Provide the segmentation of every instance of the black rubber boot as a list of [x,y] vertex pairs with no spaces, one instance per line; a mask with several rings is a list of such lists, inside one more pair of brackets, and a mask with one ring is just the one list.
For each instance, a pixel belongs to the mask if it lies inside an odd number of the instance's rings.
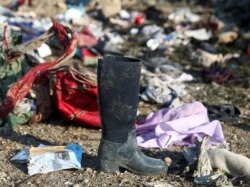
[[118,171],[120,167],[127,169],[137,174],[146,175],[152,175],[164,173],[167,171],[167,165],[161,160],[148,157],[141,152],[137,145],[135,128],[134,124],[136,118],[138,99],[141,65],[141,60],[131,58],[114,56],[108,56],[98,60],[98,82],[99,104],[102,126],[102,138],[98,152],[99,166],[101,171],[110,172]]

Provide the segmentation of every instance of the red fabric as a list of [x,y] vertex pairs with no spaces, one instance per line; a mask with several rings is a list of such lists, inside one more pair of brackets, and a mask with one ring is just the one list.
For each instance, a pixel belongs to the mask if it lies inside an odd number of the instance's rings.
[[87,48],[86,47],[82,47],[84,48],[81,48],[81,53],[82,57],[86,56],[87,57],[96,57],[96,54],[95,54]]
[[[19,6],[23,5],[24,3],[25,5],[26,0],[18,0],[16,4]],[[32,4],[32,0],[28,0],[28,4],[31,5]]]
[[134,19],[135,24],[140,25],[142,24],[144,20],[144,16],[142,15],[138,15],[134,18],[135,20]]
[[56,78],[55,84],[53,87],[53,97],[57,108],[62,115],[64,117],[69,120],[75,121],[80,124],[89,126],[100,127],[100,120],[97,100],[98,96],[97,89],[97,85],[90,83],[78,76],[69,71],[59,71],[55,74]]
[[18,6],[20,6],[24,4],[25,2],[25,0],[18,0],[17,3]]
[[97,44],[97,40],[95,36],[91,33],[87,27],[83,27],[81,31],[78,34],[78,46],[82,47],[83,46],[93,46]]
[[72,38],[69,42],[68,34],[65,27],[55,20],[52,19],[53,24],[53,28],[57,34],[60,41],[64,47],[64,52],[62,56],[61,56],[57,59],[51,62],[46,62],[42,64],[40,64],[29,70],[21,79],[14,83],[7,93],[6,96],[3,101],[0,105],[0,118],[4,117],[13,110],[17,102],[19,101],[26,96],[32,87],[34,82],[36,79],[38,77],[45,73],[50,68],[59,63],[64,59],[70,55],[75,49],[76,48],[77,40],[75,32],[72,31]]

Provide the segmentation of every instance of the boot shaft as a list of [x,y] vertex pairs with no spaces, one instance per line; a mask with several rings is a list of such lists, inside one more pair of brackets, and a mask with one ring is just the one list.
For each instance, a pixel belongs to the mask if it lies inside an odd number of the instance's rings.
[[127,134],[134,129],[134,125],[137,111],[138,99],[139,88],[141,67],[141,61],[137,59],[124,57],[112,56],[108,56],[98,60],[98,83],[99,105],[102,127],[102,134],[103,139],[115,142],[120,143],[126,142],[127,138]]

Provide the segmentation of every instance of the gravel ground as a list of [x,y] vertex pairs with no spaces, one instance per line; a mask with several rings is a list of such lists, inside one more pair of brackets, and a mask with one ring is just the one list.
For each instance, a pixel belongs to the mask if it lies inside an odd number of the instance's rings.
[[[105,173],[97,171],[97,150],[101,135],[101,130],[77,125],[71,122],[67,122],[62,120],[59,115],[54,115],[52,119],[43,123],[18,126],[14,130],[4,129],[0,129],[0,186],[42,186],[71,186],[76,187],[89,186],[153,186],[162,184],[168,187],[174,187],[183,186],[188,187],[194,186],[191,172],[184,174],[183,171],[187,164],[182,154],[183,147],[175,146],[163,150],[155,149],[142,149],[146,154],[154,157],[163,159],[166,157],[171,157],[173,163],[166,174],[158,176],[143,176],[135,175],[127,171],[122,171],[114,173]],[[27,175],[27,165],[10,161],[11,157],[25,146],[37,146],[41,143],[51,145],[65,145],[71,143],[77,143],[82,146],[84,150],[82,162],[82,170],[67,170],[31,176]],[[190,94],[181,100],[187,102],[196,100],[206,102],[210,104],[218,104],[229,103],[238,106],[244,116],[250,116],[250,105],[249,86],[235,85],[229,85],[223,86],[215,84],[204,84],[199,79],[188,84],[188,90]],[[231,151],[250,157],[250,138],[249,134],[250,130],[250,119],[245,118],[233,119],[222,123],[226,141],[228,142]],[[139,109],[143,114],[147,114],[158,109],[160,107],[140,102]],[[171,58],[178,62],[189,61],[184,50],[179,52],[179,56],[175,54]],[[132,55],[137,52],[136,48],[126,53]],[[38,12],[39,16],[43,16],[44,11],[40,11],[33,9]],[[49,1],[44,1],[46,7],[50,5]],[[166,7],[166,11],[170,11],[171,7]],[[244,184],[237,183],[238,186],[244,186]],[[196,6],[197,10],[201,8]],[[55,3],[61,1],[57,0]]]
[[[181,153],[182,147],[178,146],[174,146],[169,149],[142,149],[145,153],[151,156],[163,159],[166,157],[171,157],[174,163],[167,174],[159,176],[139,176],[127,171],[123,171],[111,174],[100,172],[97,169],[97,150],[101,134],[101,130],[78,126],[72,123],[61,121],[59,117],[55,116],[53,120],[43,123],[19,126],[12,131],[6,130],[0,132],[0,183],[3,186],[88,186],[152,186],[152,183],[160,182],[174,186],[193,186],[191,174],[183,174],[183,170],[187,164],[184,159]],[[51,145],[65,145],[69,143],[77,143],[82,146],[84,150],[82,162],[83,167],[82,170],[73,170],[59,171],[46,174],[41,174],[30,177],[27,173],[27,164],[12,163],[10,159],[16,152],[26,146],[36,146],[41,143]],[[222,123],[226,141],[229,143],[231,151],[250,157],[250,139],[249,134],[250,128],[249,121],[245,120],[235,120]],[[192,97],[197,98],[205,97],[201,100],[212,103],[216,103],[215,97],[223,104],[227,92],[225,90],[230,91],[228,97],[235,98],[235,94],[247,98],[250,89],[230,89],[215,85],[194,84],[190,83],[189,90],[200,88],[204,92],[194,92],[185,99],[190,101]],[[140,109],[146,113],[153,110],[146,104],[140,103]],[[246,112],[249,110],[248,99],[245,104],[237,104],[242,105],[241,110]],[[220,92],[224,92],[223,96],[219,94],[215,96],[213,93]]]

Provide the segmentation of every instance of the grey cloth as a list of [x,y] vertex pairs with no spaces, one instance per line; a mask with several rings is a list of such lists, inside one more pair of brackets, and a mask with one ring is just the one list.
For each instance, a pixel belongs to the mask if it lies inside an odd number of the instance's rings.
[[211,166],[214,168],[220,169],[229,174],[235,177],[246,177],[247,181],[249,181],[250,183],[250,159],[242,155],[231,152],[225,149],[221,149],[215,148],[214,149],[210,149],[209,148],[208,153],[210,160]]
[[142,87],[145,88],[141,90],[140,97],[143,100],[147,102],[154,102],[152,103],[171,105],[172,102],[176,99],[187,94],[185,90],[185,86],[183,83],[179,82],[169,81],[163,78],[165,77],[158,77],[154,75],[144,74],[142,82]]

